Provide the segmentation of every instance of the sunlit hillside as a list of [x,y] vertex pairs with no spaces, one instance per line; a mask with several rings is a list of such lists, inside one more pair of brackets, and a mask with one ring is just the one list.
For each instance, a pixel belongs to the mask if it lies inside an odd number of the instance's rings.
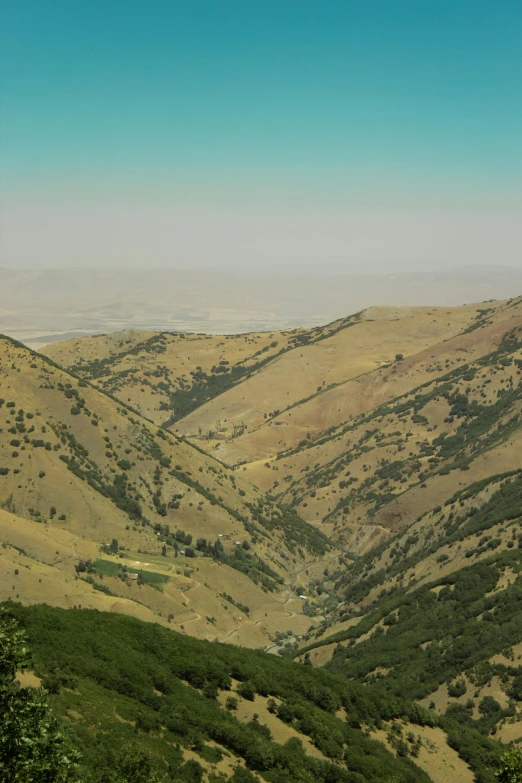
[[[220,338],[202,336],[121,334],[49,346],[49,354],[86,378],[108,390],[224,462],[259,489],[297,508],[301,515],[351,551],[362,552],[433,505],[441,492],[451,495],[463,480],[449,466],[466,455],[469,482],[490,474],[492,461],[508,470],[516,467],[519,449],[517,427],[508,428],[513,437],[507,441],[505,427],[492,439],[485,436],[500,421],[507,425],[520,406],[517,389],[522,300],[518,299],[452,308],[373,308],[320,329]],[[482,430],[474,425],[486,415]],[[472,445],[476,433],[482,445]],[[178,377],[182,365],[186,377]],[[99,349],[100,360],[92,359]]]
[[303,631],[310,623],[301,614],[303,602],[296,597],[298,578],[307,563],[338,556],[324,537],[289,509],[279,508],[245,480],[200,450],[148,422],[122,404],[9,339],[0,340],[2,374],[0,384],[0,503],[5,512],[2,518],[2,542],[12,547],[2,552],[7,564],[1,575],[7,595],[70,606],[79,603],[132,612],[130,601],[136,613],[207,638],[227,638],[253,646],[269,645],[277,630]]
[[[372,308],[321,328],[220,337],[177,333],[127,332],[54,344],[41,356],[6,338],[1,341],[0,430],[0,587],[2,596],[29,606],[43,601],[57,607],[110,612],[113,619],[105,620],[108,645],[118,623],[150,621],[190,636],[278,653],[257,664],[285,673],[326,667],[342,691],[347,680],[361,689],[356,699],[369,699],[366,719],[356,718],[353,706],[336,705],[334,723],[319,713],[313,726],[297,691],[257,681],[246,658],[231,665],[225,687],[189,671],[179,698],[190,701],[197,740],[178,737],[177,769],[210,783],[220,773],[246,783],[277,765],[300,764],[301,774],[336,775],[338,780],[389,780],[390,760],[412,759],[414,780],[494,783],[501,745],[522,738],[522,592],[522,299],[449,308]],[[73,703],[63,694],[54,700],[57,710],[73,710],[88,758],[93,727],[101,714],[109,736],[128,737],[118,726],[127,722],[155,756],[164,754],[165,683],[158,678],[153,714],[121,701],[118,689],[90,680],[91,651],[77,664],[68,657],[52,664],[44,639],[38,642],[39,676],[58,670],[81,681]],[[263,761],[200,723],[200,699],[211,699],[217,725],[229,720],[220,710],[232,712],[243,728],[264,737]],[[368,732],[381,761],[368,768],[353,749],[361,726]],[[69,623],[91,623],[90,614],[64,614],[60,632],[68,634]],[[36,606],[32,615],[16,610],[30,630],[45,610]],[[127,692],[129,674],[121,671],[121,687]],[[299,758],[286,755],[300,741]],[[117,721],[107,705],[117,699]],[[137,635],[155,633],[132,625]]]

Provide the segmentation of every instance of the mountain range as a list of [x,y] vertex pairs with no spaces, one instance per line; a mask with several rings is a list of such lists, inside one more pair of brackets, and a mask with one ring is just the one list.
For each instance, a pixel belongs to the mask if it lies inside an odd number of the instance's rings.
[[[457,306],[376,305],[325,324],[223,335],[132,329],[49,343],[37,353],[11,337],[0,337],[0,588],[11,612],[26,629],[36,656],[32,684],[51,683],[51,703],[67,720],[84,757],[84,779],[97,781],[96,752],[110,768],[110,749],[94,737],[100,724],[109,737],[134,735],[167,780],[243,779],[373,781],[493,782],[503,745],[522,740],[522,297]],[[107,676],[95,673],[97,659],[106,661]],[[177,660],[193,661],[195,669],[183,669]],[[74,638],[91,640],[76,650]],[[183,714],[193,728],[182,731]]]

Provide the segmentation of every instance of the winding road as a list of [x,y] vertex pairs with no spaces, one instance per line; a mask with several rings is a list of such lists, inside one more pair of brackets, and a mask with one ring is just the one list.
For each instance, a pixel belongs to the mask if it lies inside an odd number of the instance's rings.
[[[331,562],[341,556],[341,552],[330,557],[311,562],[294,571],[290,581],[287,585],[285,601],[281,603],[284,608],[292,598],[292,590],[295,586],[299,575],[310,568],[323,563]],[[263,618],[248,624],[245,624],[231,631],[225,636],[217,641],[223,642],[227,641],[237,633],[246,629],[256,627],[267,620]],[[293,617],[300,614],[287,609],[287,617]],[[272,650],[280,645],[272,645],[267,651]]]

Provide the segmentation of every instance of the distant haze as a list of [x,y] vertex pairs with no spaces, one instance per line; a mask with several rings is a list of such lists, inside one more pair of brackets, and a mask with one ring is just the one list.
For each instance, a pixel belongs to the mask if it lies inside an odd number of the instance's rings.
[[392,0],[306,0],[223,0],[127,2],[99,0],[56,1],[0,3],[0,70],[2,81],[2,130],[0,140],[0,194],[3,215],[0,264],[10,268],[105,268],[241,270],[250,274],[351,273],[432,272],[478,264],[522,267],[522,146],[522,3],[511,0],[495,2]]
[[9,205],[4,208],[0,264],[13,268],[122,267],[165,269],[215,268],[223,271],[238,270],[261,276],[271,267],[274,272],[298,274],[304,269],[317,273],[376,272],[382,273],[423,272],[462,267],[472,264],[516,266],[522,270],[522,223],[520,211],[504,207],[472,208],[399,207],[384,209],[315,205],[237,206],[121,204],[117,206],[101,204],[44,205],[36,206]]
[[417,0],[223,0],[123,2],[100,0],[13,2],[0,3],[0,65],[2,100],[0,171],[1,238],[0,329],[35,338],[129,327],[234,331],[323,322],[372,304],[450,304],[519,294],[522,265],[522,5],[521,1]]
[[274,274],[273,270],[244,273],[239,271],[225,273],[214,269],[178,270],[153,269],[145,270],[112,269],[0,270],[0,332],[11,335],[35,347],[59,339],[132,328],[141,329],[219,333],[234,333],[288,328],[325,323],[373,305],[442,306],[513,297],[522,294],[522,269],[500,266],[472,266],[443,271],[376,274],[348,274],[331,271],[326,276],[321,270]]

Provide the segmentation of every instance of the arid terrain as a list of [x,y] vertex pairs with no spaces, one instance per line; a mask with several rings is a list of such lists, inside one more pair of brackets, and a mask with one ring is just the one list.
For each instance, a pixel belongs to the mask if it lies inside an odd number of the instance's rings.
[[381,273],[342,267],[300,268],[298,274],[292,269],[259,267],[256,272],[237,268],[163,269],[105,268],[101,265],[87,268],[47,269],[0,268],[0,332],[11,336],[36,349],[52,341],[132,329],[142,330],[196,332],[221,335],[320,325],[373,305],[428,305],[435,301],[450,306],[492,298],[506,298],[522,288],[522,274],[517,267],[475,266],[430,272]]
[[[373,737],[398,757],[410,752],[432,781],[472,782],[483,762],[463,750],[463,739],[452,737],[452,720],[508,743],[522,739],[522,694],[520,601],[522,529],[522,301],[521,297],[453,307],[374,306],[323,325],[223,335],[133,329],[49,343],[38,353],[9,337],[0,338],[0,591],[6,600],[129,615],[199,639],[261,649],[414,701],[434,719],[391,721],[373,729]],[[261,720],[277,744],[299,736],[299,726],[281,716],[262,692],[244,700],[239,683],[238,719],[246,723]],[[204,765],[206,777],[232,770],[227,760]],[[326,760],[324,747],[306,738],[306,754]],[[224,690],[218,697],[223,707],[229,695]],[[184,761],[197,757],[185,748]]]

